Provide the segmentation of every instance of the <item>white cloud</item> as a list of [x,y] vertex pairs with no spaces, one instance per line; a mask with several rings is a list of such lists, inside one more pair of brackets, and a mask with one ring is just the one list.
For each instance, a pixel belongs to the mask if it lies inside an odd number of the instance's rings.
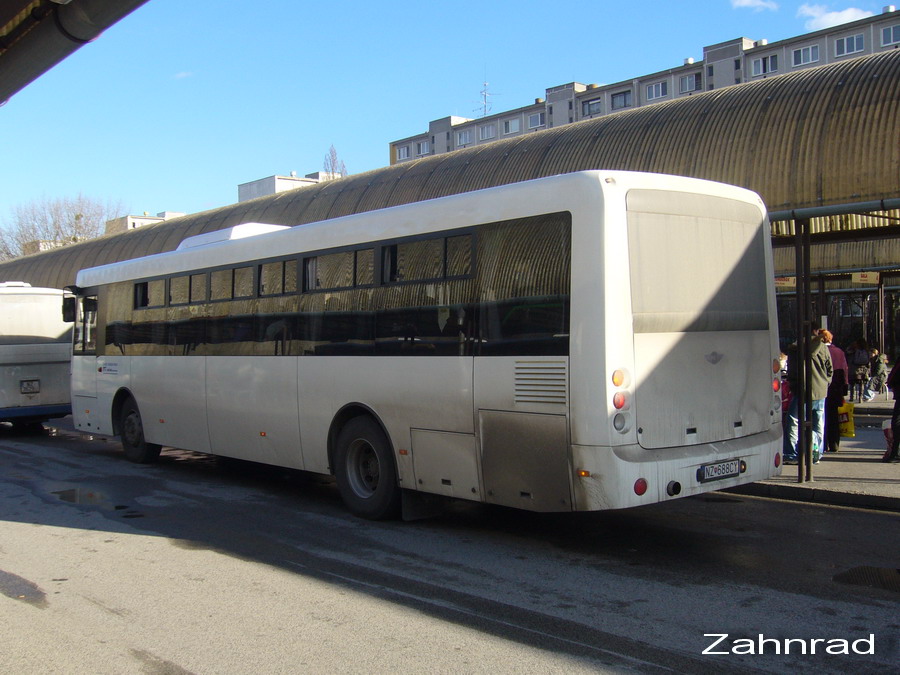
[[862,19],[874,15],[871,11],[853,8],[837,11],[829,11],[828,7],[821,5],[804,4],[798,9],[797,16],[806,18],[804,25],[807,30],[819,30]]
[[757,12],[765,10],[777,11],[779,7],[777,3],[771,0],[731,0],[731,4],[734,9],[738,9],[743,8],[752,9]]
[[177,73],[174,75],[174,79],[183,79],[188,78],[193,76],[193,73],[188,71],[184,71]]

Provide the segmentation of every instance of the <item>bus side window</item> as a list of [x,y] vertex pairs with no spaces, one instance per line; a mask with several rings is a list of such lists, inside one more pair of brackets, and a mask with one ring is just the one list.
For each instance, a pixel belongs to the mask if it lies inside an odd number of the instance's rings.
[[134,285],[134,309],[156,307],[161,307],[165,305],[165,291],[166,285],[165,280],[161,279],[155,281],[145,282],[139,282]]
[[190,303],[201,303],[206,301],[207,297],[207,279],[205,273],[196,274],[190,276]]
[[417,281],[443,278],[444,238],[436,238],[402,243],[397,245],[397,281]]
[[472,235],[451,236],[446,239],[446,277],[466,276],[472,273]]
[[228,300],[232,298],[232,269],[226,269],[224,270],[216,270],[211,273],[210,296],[210,300]]
[[354,254],[348,251],[318,256],[317,269],[317,280],[321,289],[334,289],[349,288],[353,286],[354,264]]
[[278,295],[284,292],[284,262],[274,262],[260,265],[259,278],[259,296]]
[[297,260],[288,260],[284,262],[284,283],[283,292],[286,294],[296,293],[298,289],[298,265]]
[[304,273],[303,276],[303,291],[306,292],[315,290],[319,287],[317,267],[317,257],[315,256],[304,259],[303,264]]
[[259,296],[269,296],[295,293],[297,289],[297,260],[287,260],[261,264],[258,271]]
[[381,283],[385,284],[399,281],[398,264],[398,247],[396,244],[381,247]]
[[178,276],[170,279],[169,284],[169,305],[178,305],[187,304],[190,299],[189,291],[190,281],[190,276]]
[[373,285],[374,281],[374,249],[370,249],[356,250],[355,273],[355,286],[361,286]]

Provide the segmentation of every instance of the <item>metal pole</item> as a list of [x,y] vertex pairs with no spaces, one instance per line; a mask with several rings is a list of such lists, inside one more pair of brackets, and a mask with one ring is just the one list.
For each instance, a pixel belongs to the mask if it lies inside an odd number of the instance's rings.
[[804,346],[803,374],[804,409],[804,428],[805,434],[803,450],[799,464],[801,468],[805,463],[805,479],[808,483],[813,480],[812,473],[812,451],[813,441],[812,418],[812,396],[810,384],[812,367],[811,350],[811,339],[813,330],[812,309],[811,266],[811,253],[810,220],[804,219],[801,226],[803,253],[803,283],[805,291],[805,307],[804,311],[806,319],[804,326],[803,340]]
[[818,276],[817,316],[819,317],[819,328],[828,329],[829,327],[829,321],[828,316],[829,312],[828,299],[825,286],[825,277],[821,272]]
[[798,462],[798,483],[804,482],[808,433],[807,428],[807,394],[806,379],[809,342],[809,278],[807,272],[808,264],[806,258],[808,251],[805,245],[805,232],[809,222],[799,218],[795,222],[795,268],[797,280],[796,311],[797,341],[795,354],[790,357],[797,359],[797,366],[795,370],[797,376],[796,391],[791,391],[797,402],[796,408],[798,424],[797,428],[798,440],[797,444]]

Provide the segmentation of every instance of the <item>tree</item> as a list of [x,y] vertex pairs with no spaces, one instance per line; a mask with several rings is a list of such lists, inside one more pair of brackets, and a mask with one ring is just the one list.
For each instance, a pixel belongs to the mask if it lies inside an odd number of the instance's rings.
[[68,245],[95,238],[103,233],[106,221],[124,214],[126,210],[121,202],[104,204],[98,200],[80,194],[76,197],[46,198],[13,207],[10,219],[4,222],[0,234],[0,260],[6,260],[49,248]]
[[338,156],[335,147],[331,145],[328,153],[325,157],[324,167],[324,171],[336,177],[343,177],[348,175],[348,174],[345,164]]

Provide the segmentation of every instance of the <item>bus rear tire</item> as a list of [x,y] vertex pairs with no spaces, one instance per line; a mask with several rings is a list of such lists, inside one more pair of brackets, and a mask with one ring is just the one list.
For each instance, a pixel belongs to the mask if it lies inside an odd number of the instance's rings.
[[124,403],[120,411],[118,427],[125,456],[129,460],[136,463],[152,463],[159,457],[161,449],[160,445],[147,442],[144,436],[142,421],[138,407],[134,398],[129,396]]
[[376,422],[369,417],[361,416],[349,420],[338,435],[336,448],[335,477],[341,497],[349,511],[355,515],[372,520],[382,520],[398,517],[400,508],[400,493],[393,453],[386,435]]

